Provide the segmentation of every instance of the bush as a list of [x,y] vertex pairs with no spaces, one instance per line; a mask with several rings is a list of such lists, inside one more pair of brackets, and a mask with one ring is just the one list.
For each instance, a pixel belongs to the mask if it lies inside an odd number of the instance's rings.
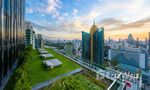
[[7,84],[5,88],[5,90],[31,90],[30,82],[29,77],[29,67],[30,67],[28,63],[30,62],[31,58],[32,47],[30,46],[24,49],[26,50],[20,54],[21,61],[18,62],[18,67],[14,72]]
[[46,90],[100,90],[100,88],[90,81],[86,79],[83,75],[79,74],[75,74],[77,75],[74,75],[62,78],[61,79],[56,81],[57,82],[52,83],[54,84],[48,87],[44,89]]
[[119,63],[119,61],[117,60],[112,60],[111,63],[113,66],[117,66]]

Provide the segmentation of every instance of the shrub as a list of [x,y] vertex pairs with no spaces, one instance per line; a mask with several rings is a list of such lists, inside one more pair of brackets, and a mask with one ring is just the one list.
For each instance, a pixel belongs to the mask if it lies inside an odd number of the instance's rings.
[[7,84],[5,88],[5,90],[31,90],[30,82],[29,77],[29,65],[28,63],[30,62],[31,58],[32,47],[30,46],[28,47],[27,48],[26,46],[25,51],[23,51],[20,55],[21,61],[18,62],[18,67],[14,72]]

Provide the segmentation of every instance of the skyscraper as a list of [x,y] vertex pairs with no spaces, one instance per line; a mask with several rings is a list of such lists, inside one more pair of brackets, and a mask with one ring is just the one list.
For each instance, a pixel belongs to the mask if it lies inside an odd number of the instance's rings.
[[91,60],[89,61],[99,65],[100,64],[102,64],[104,60],[104,29],[102,28],[96,28],[98,27],[94,24],[96,23],[94,22],[90,30],[90,34],[85,32],[82,32],[82,58],[87,60]]
[[102,64],[104,60],[104,28],[97,28],[97,29],[93,36],[93,62],[97,64]]
[[149,53],[150,51],[150,31],[149,33]]
[[4,80],[5,82],[4,78],[7,78],[8,73],[9,75],[10,70],[16,61],[17,60],[18,52],[22,50],[24,47],[24,12],[25,6],[24,8],[25,1],[23,0],[0,0],[0,84],[3,84]]
[[36,36],[32,26],[30,22],[26,22],[25,36],[25,46],[32,45],[32,48],[35,49],[35,42]]
[[90,34],[86,32],[82,31],[82,58],[84,59],[88,59],[89,61],[90,57]]
[[91,61],[93,61],[93,36],[97,29],[97,26],[95,24],[95,22],[94,22],[90,30],[90,53]]

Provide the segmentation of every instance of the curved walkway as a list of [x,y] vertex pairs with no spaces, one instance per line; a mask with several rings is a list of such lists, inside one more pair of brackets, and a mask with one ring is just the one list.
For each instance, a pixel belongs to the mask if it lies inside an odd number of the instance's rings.
[[50,80],[45,81],[36,85],[32,87],[32,90],[38,90],[51,84],[55,81],[63,77],[71,75],[78,73],[82,71],[82,68],[77,68],[79,69],[76,69],[70,72],[68,72],[59,76],[54,78]]

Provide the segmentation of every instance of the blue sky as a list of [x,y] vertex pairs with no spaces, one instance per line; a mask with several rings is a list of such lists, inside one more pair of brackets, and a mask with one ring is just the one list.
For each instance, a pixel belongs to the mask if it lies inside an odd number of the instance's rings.
[[105,38],[111,37],[112,38],[124,38],[130,33],[131,33],[136,37],[140,37],[138,38],[144,39],[149,31],[150,31],[150,0],[26,0],[26,20],[32,22],[34,28],[36,32],[37,33],[41,33],[46,37],[52,39],[58,39],[56,38],[65,39],[70,39],[77,38],[81,39],[81,31],[84,31],[89,32],[91,26],[94,20],[95,20],[96,23],[98,27],[104,27],[105,31]]

